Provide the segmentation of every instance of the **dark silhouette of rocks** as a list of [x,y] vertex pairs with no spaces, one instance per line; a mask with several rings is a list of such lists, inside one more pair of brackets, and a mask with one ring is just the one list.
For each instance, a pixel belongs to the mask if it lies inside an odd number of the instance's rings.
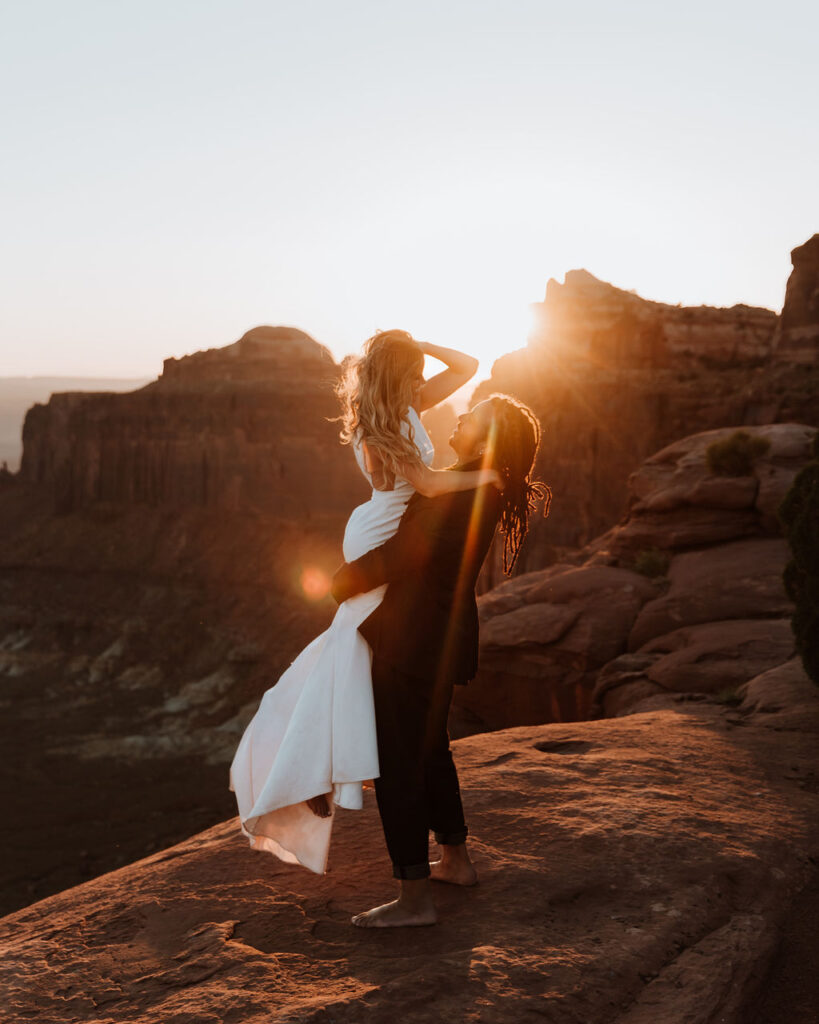
[[788,280],[784,306],[778,322],[773,341],[775,357],[778,361],[784,361],[815,367],[819,356],[819,234],[815,234],[811,239],[790,252],[794,270]]
[[[815,427],[785,423],[746,429],[752,437],[767,439],[768,449],[757,458],[748,477],[728,477],[711,474],[707,464],[708,447],[733,433],[733,428],[703,432],[677,441],[648,458],[629,478],[630,501],[620,523],[563,562],[510,579],[478,599],[481,622],[481,667],[477,678],[456,692],[450,729],[457,735],[527,723],[575,720],[627,711],[645,697],[670,692],[697,694],[732,691],[755,676],[788,661],[795,652],[789,617],[794,609],[785,592],[782,574],[789,555],[775,512],[800,468],[810,460]],[[648,553],[662,568],[648,577],[637,570]]]
[[0,460],[6,462],[10,471],[16,473],[19,468],[22,452],[22,426],[27,410],[37,402],[45,403],[52,393],[67,391],[131,391],[149,382],[149,378],[113,378],[26,376],[0,377]]
[[[679,438],[715,428],[785,422],[819,425],[819,260],[819,234],[792,253],[794,264],[781,317],[769,310],[739,304],[729,308],[677,306],[650,301],[595,278],[585,270],[568,271],[563,284],[550,279],[543,303],[534,304],[536,323],[526,348],[497,359],[490,379],[477,387],[473,402],[494,391],[509,392],[533,406],[545,428],[537,472],[553,487],[555,498],[548,523],[533,521],[533,541],[523,549],[517,572],[532,571],[559,559],[565,549],[587,543],[617,521],[626,500],[626,480],[643,459]],[[495,550],[481,582],[484,590],[503,581],[499,550]]]

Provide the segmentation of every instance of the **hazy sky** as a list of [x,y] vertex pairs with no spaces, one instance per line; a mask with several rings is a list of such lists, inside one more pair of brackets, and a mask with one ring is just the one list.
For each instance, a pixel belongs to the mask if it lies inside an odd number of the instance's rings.
[[688,304],[745,302],[780,309],[790,268],[789,251],[819,230],[818,7],[812,0],[769,2],[552,2],[269,0],[23,0],[3,6],[0,40],[3,227],[0,308],[0,374],[155,375],[165,357],[230,343],[255,324],[296,324],[343,355],[378,328],[402,327],[425,339],[474,350],[484,361],[526,342],[529,303],[542,299],[547,279],[578,267],[648,298]]

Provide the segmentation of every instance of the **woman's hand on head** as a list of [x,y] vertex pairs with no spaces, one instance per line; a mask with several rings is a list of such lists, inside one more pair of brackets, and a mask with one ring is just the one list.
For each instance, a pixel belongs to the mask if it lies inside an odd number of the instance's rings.
[[459,351],[442,347],[428,342],[415,341],[422,354],[443,362],[447,368],[426,381],[421,389],[417,410],[420,413],[442,402],[471,379],[480,367],[477,359]]
[[491,481],[492,485],[496,487],[500,493],[503,493],[506,486],[506,480],[498,471],[493,469],[494,470],[490,470],[492,477]]

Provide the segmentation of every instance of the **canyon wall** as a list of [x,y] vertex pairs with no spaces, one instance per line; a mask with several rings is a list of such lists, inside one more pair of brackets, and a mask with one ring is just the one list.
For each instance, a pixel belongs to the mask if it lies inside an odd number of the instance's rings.
[[259,327],[231,345],[165,361],[162,375],[154,382],[127,394],[70,392],[53,394],[48,404],[35,404],[25,417],[21,479],[50,489],[56,510],[63,513],[99,502],[220,508],[235,511],[257,511],[296,522],[345,515],[368,493],[351,455],[338,445],[337,402],[332,388],[340,371],[325,348],[296,329]]
[[[770,310],[742,305],[727,308],[675,306],[647,300],[599,280],[584,270],[568,271],[563,284],[549,280],[544,301],[534,306],[536,324],[527,347],[497,360],[490,379],[476,388],[473,403],[495,391],[510,393],[532,406],[543,425],[543,440],[537,468],[539,476],[553,487],[554,499],[549,521],[535,518],[516,571],[531,571],[554,562],[566,548],[580,546],[615,523],[623,512],[627,496],[626,481],[644,458],[682,436],[726,426],[757,425],[788,421],[819,424],[819,234],[791,253],[794,265],[781,318]],[[494,550],[482,579],[483,590],[503,580],[498,550]]]

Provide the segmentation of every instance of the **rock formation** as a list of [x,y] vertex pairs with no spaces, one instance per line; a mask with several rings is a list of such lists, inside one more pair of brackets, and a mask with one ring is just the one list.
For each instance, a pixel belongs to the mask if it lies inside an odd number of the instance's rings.
[[815,234],[809,241],[791,251],[793,271],[788,281],[784,305],[773,340],[774,354],[777,361],[796,363],[809,367],[815,367],[819,358],[819,234]]
[[8,1020],[61,1024],[68,1020],[137,1021],[141,1024],[292,1021],[342,1024],[479,1020],[488,1024],[515,1024],[530,1017],[565,1024],[606,1021],[615,1024],[772,1024],[812,1020],[812,952],[807,945],[789,953],[802,985],[777,990],[776,973],[766,982],[781,936],[792,928],[819,848],[814,753],[819,723],[819,696],[813,687],[798,723],[784,723],[767,686],[760,685],[756,710],[736,710],[710,701],[679,703],[613,720],[517,728],[463,739],[454,745],[480,884],[470,890],[438,885],[435,895],[440,921],[434,928],[362,931],[350,925],[351,914],[392,897],[394,888],[372,791],[366,791],[364,811],[338,813],[328,874],[318,876],[250,850],[234,818],[126,867],[0,919],[0,999]]
[[585,269],[566,272],[563,286],[554,279],[548,280],[544,302],[532,305],[535,319],[530,345],[541,352],[547,362],[567,362],[612,370],[647,368],[652,370],[701,366],[708,369],[726,368],[739,364],[766,363],[770,357],[777,316],[769,309],[739,305],[729,308],[676,306],[644,299],[632,291],[626,291],[599,280]]
[[[567,272],[564,284],[549,280],[544,302],[534,306],[536,321],[527,348],[502,357],[494,365],[491,378],[476,389],[473,402],[494,391],[509,392],[531,405],[545,428],[537,472],[553,487],[555,498],[549,522],[533,522],[533,541],[519,561],[518,573],[541,568],[559,559],[566,548],[583,545],[617,521],[626,500],[625,481],[645,457],[683,436],[715,428],[791,421],[819,425],[819,316],[815,299],[819,292],[818,236],[793,252],[794,265],[781,318],[767,309],[739,305],[729,308],[675,306],[651,301],[598,280],[585,270]],[[485,590],[503,581],[499,554],[496,550],[482,580]]]
[[366,491],[352,459],[339,458],[338,426],[330,421],[339,411],[332,387],[339,371],[326,349],[304,333],[290,328],[255,328],[232,345],[166,361],[159,379],[130,394],[55,393],[46,405],[34,405],[24,420],[21,479],[50,489],[60,513],[102,501],[183,507],[196,506],[256,512],[298,521],[349,514],[353,499]]
[[37,402],[46,403],[50,395],[56,391],[130,391],[149,383],[149,378],[50,377],[42,376],[13,377],[0,377],[0,467],[5,462],[10,472],[18,472],[22,453],[22,427],[26,412]]
[[787,423],[747,428],[748,434],[769,444],[744,476],[718,476],[708,468],[708,447],[733,435],[733,429],[709,431],[679,440],[651,456],[629,478],[630,499],[622,522],[565,561],[509,580],[480,598],[481,666],[478,677],[456,693],[451,728],[458,735],[517,724],[582,719],[595,715],[611,716],[632,708],[643,698],[667,692],[710,693],[734,691],[754,676],[786,662],[795,652],[789,618],[792,611],[781,576],[789,555],[776,518],[777,508],[799,469],[809,460],[814,427]]

